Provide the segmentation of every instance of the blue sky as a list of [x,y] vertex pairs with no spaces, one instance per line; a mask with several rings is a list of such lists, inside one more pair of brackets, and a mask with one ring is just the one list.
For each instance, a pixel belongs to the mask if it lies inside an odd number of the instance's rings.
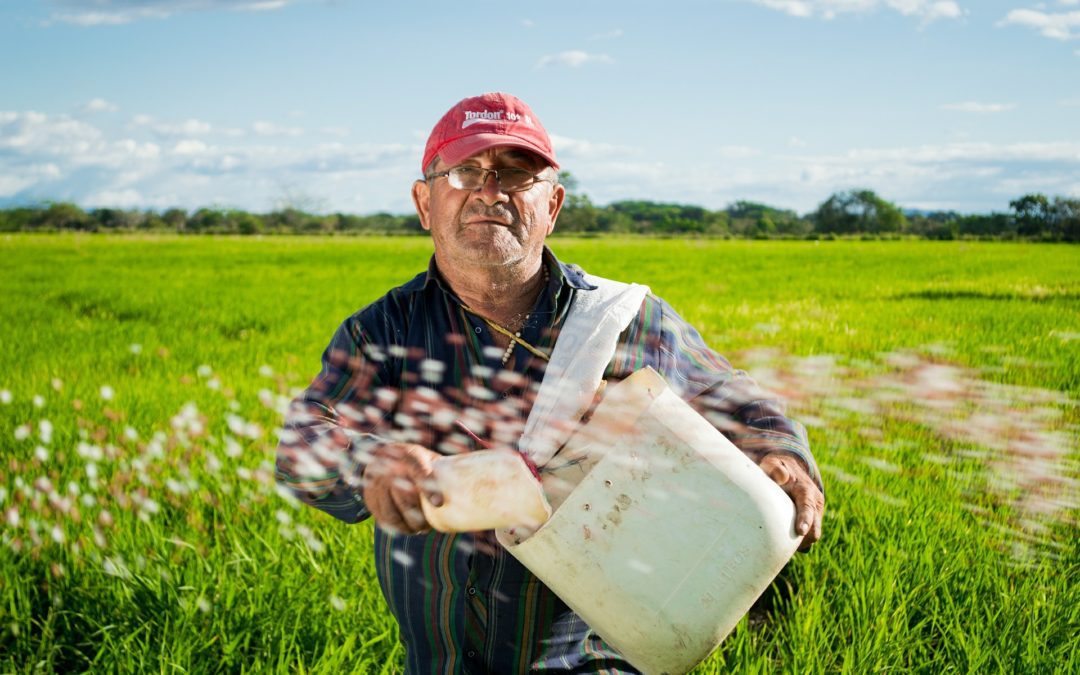
[[562,164],[596,203],[635,198],[720,208],[737,199],[751,199],[807,213],[834,191],[865,186],[906,207],[978,211],[1007,210],[1009,200],[1027,192],[1080,196],[1080,0],[768,0],[497,3],[488,1],[379,3],[356,0],[4,0],[0,13],[0,206],[66,199],[88,207],[238,207],[262,212],[288,204],[314,211],[405,212],[427,134],[440,115],[462,97],[493,90],[511,91],[528,102],[552,135]]

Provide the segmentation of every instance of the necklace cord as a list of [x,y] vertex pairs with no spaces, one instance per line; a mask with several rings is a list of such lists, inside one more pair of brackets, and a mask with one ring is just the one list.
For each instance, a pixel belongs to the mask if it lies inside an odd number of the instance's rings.
[[[464,310],[484,321],[490,328],[506,337],[510,339],[510,345],[502,359],[504,366],[507,362],[512,352],[514,344],[518,344],[534,355],[546,361],[550,361],[550,355],[522,339],[520,335],[520,330],[516,333],[477,312],[467,305],[462,302],[461,306]],[[546,265],[542,265],[543,281],[545,287],[549,279],[549,271]],[[540,292],[543,293],[543,285]]]

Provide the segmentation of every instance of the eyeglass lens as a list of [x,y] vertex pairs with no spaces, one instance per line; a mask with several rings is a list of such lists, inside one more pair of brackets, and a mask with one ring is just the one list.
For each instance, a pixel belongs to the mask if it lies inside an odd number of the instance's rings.
[[450,170],[448,176],[452,187],[465,190],[475,190],[481,188],[486,181],[489,173],[495,173],[501,190],[512,191],[526,189],[534,183],[534,175],[527,170],[515,168],[506,168],[495,170],[484,169],[479,167],[459,166]]

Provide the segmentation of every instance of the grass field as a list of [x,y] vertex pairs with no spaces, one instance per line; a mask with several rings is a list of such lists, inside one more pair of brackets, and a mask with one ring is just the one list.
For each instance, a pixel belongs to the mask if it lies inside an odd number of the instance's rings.
[[[425,267],[431,242],[418,238],[389,239],[6,236],[0,247],[0,672],[398,672],[403,652],[373,577],[371,523],[348,527],[279,496],[272,482],[274,432],[286,402],[317,371],[319,354],[341,319]],[[806,422],[826,482],[828,504],[823,541],[790,564],[754,621],[744,621],[699,672],[1080,672],[1080,247],[984,243],[876,242],[757,242],[554,239],[555,252],[597,274],[647,283],[697,326],[712,346],[787,398],[792,415]]]

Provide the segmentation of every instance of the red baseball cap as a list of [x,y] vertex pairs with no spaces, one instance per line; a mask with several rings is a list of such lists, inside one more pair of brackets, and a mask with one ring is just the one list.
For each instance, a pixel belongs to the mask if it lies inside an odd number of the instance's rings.
[[476,154],[492,147],[505,146],[521,148],[537,154],[555,169],[559,168],[549,136],[528,105],[513,95],[499,92],[492,92],[464,99],[451,108],[434,127],[427,141],[420,170],[425,172],[437,154],[447,164],[454,165]]

